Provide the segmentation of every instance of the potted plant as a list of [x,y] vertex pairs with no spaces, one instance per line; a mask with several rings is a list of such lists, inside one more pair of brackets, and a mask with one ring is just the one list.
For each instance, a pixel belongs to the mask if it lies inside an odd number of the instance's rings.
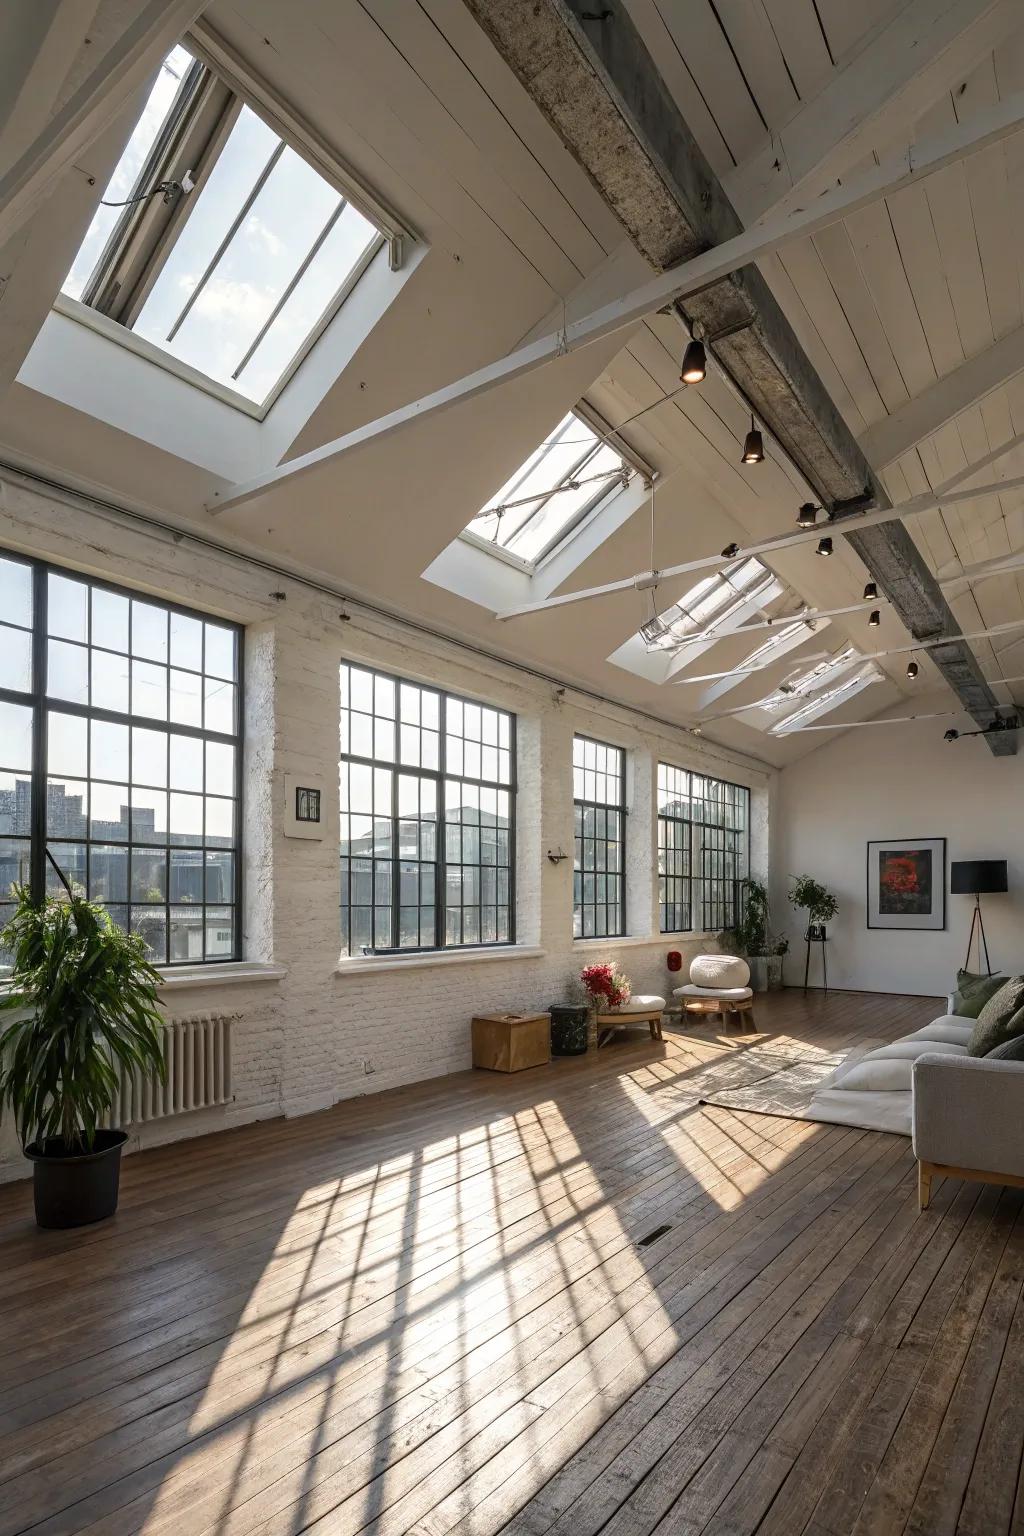
[[165,1076],[160,1013],[157,1007],[158,974],[146,960],[142,938],[119,930],[104,909],[73,893],[65,881],[67,900],[49,897],[37,902],[26,887],[16,887],[16,912],[0,938],[0,944],[14,956],[8,994],[0,1000],[0,1008],[16,1014],[0,1035],[0,1113],[10,1108],[26,1155],[33,1163],[36,1220],[43,1227],[70,1227],[95,1222],[113,1214],[117,1204],[121,1150],[127,1138],[125,1131],[102,1129],[100,1123],[112,1106],[122,1067]]
[[755,992],[764,992],[771,984],[771,956],[785,952],[777,949],[779,940],[770,933],[769,895],[765,883],[755,878],[749,878],[743,882],[740,897],[740,919],[735,928],[718,934],[717,939],[723,951],[737,954],[747,959],[751,974],[751,986]]
[[783,960],[789,949],[789,939],[783,935],[774,935],[769,942],[769,952],[767,958],[767,987],[770,992],[783,989]]
[[824,941],[827,937],[825,926],[838,912],[838,901],[832,893],[812,877],[805,874],[792,877],[794,883],[789,898],[794,906],[807,912],[807,929],[805,937],[814,941]]
[[596,1041],[597,1029],[597,1014],[617,1008],[629,1000],[631,993],[630,980],[610,963],[597,963],[582,968],[580,979],[588,995],[591,1007],[590,1035],[591,1041]]

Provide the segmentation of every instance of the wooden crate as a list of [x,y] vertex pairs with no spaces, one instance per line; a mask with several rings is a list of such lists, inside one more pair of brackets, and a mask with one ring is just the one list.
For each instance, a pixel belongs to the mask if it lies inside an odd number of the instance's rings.
[[548,1063],[550,1059],[550,1019],[547,1013],[529,1015],[511,1014],[498,1014],[475,1016],[472,1021],[472,1058],[474,1067],[503,1072],[514,1072]]

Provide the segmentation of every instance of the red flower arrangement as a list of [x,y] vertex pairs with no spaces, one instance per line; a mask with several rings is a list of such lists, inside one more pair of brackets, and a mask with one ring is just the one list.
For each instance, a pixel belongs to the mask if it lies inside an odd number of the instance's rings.
[[580,973],[580,979],[595,1006],[602,1008],[612,1009],[620,1006],[629,1000],[631,993],[631,985],[629,980],[623,973],[616,971],[611,963],[587,965]]

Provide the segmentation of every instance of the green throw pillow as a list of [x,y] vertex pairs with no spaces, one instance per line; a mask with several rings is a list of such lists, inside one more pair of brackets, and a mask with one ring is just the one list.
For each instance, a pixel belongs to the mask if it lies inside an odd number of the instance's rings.
[[[988,1053],[987,1059],[997,1060],[1024,1061],[1024,1032],[998,1046]],[[1022,1027],[1024,1027],[1024,1019],[1021,1019]],[[1015,1015],[1015,1020],[1020,1016]]]
[[968,1046],[968,1054],[977,1057],[984,1056],[997,1046],[1024,1032],[1024,976],[1017,976],[1009,979],[984,1005],[977,1017]]
[[953,1015],[965,1018],[976,1019],[988,1000],[1005,985],[1007,978],[1001,975],[993,976],[980,976],[961,970],[957,976],[957,986],[953,1000]]

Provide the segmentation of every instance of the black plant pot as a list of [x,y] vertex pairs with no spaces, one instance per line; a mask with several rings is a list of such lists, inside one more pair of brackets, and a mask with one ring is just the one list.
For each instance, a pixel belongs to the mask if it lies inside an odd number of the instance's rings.
[[553,1056],[566,1056],[586,1053],[587,1048],[587,1038],[590,1010],[587,1006],[572,1006],[554,1005],[548,1009],[551,1019],[551,1050]]
[[121,1130],[98,1130],[95,1134],[92,1152],[67,1153],[63,1138],[50,1138],[44,1143],[31,1143],[24,1150],[33,1164],[35,1214],[37,1223],[42,1228],[70,1228],[98,1222],[114,1214],[118,1201],[121,1152],[128,1135]]

